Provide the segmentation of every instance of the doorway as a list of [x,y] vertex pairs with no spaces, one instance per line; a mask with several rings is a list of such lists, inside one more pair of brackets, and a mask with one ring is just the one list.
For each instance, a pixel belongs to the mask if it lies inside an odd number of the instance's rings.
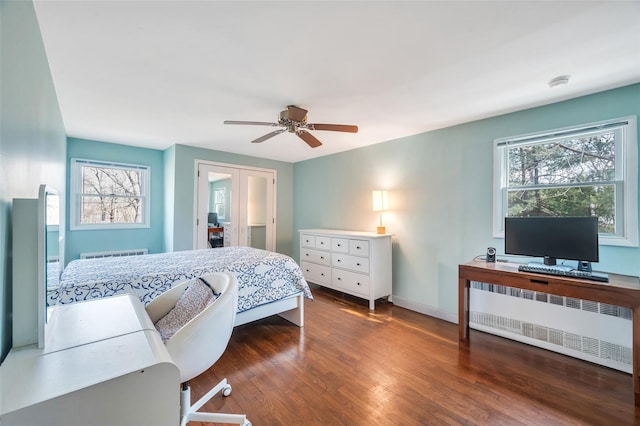
[[197,161],[197,169],[196,224],[194,232],[194,240],[197,250],[211,247],[246,246],[275,251],[275,216],[276,170],[261,169],[235,165]]

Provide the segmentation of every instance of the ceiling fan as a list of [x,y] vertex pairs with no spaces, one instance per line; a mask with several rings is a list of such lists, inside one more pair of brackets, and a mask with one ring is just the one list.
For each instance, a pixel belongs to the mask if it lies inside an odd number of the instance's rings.
[[275,127],[282,127],[282,128],[271,132],[252,141],[252,143],[260,143],[286,131],[294,133],[312,148],[318,147],[322,145],[320,141],[306,130],[320,130],[346,132],[357,133],[358,127],[354,125],[328,124],[307,123],[307,110],[289,104],[286,109],[280,112],[277,123],[267,122],[245,121],[238,121],[226,120],[223,124],[259,125]]

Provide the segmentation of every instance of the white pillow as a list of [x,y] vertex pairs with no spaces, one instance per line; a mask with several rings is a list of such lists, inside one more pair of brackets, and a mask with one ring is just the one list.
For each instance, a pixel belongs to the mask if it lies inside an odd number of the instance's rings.
[[217,298],[217,296],[206,282],[199,277],[186,289],[179,299],[174,307],[163,317],[158,320],[154,325],[159,332],[163,341],[165,343],[181,328],[201,312],[205,308]]

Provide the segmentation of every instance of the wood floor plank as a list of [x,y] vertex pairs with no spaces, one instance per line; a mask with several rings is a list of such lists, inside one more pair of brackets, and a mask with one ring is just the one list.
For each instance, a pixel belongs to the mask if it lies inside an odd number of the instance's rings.
[[278,317],[273,317],[237,327],[222,358],[209,370],[190,382],[194,400],[225,376],[234,387],[230,397],[215,396],[202,410],[247,414],[254,426],[269,425],[613,425],[640,425],[640,410],[634,404],[631,378],[628,374],[492,335],[472,330],[469,343],[458,344],[457,325],[426,316],[379,301],[374,312],[370,312],[365,302],[325,289],[313,288],[315,300],[305,304],[305,328],[299,328]]

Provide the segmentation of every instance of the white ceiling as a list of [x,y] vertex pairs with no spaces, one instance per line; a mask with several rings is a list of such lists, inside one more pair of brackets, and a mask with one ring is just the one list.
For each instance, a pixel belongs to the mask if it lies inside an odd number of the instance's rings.
[[[182,144],[291,162],[295,162],[440,128],[640,82],[640,1],[412,1],[408,2],[388,1],[83,1],[35,0],[35,8],[68,136],[161,149]],[[278,112],[291,103],[309,110],[309,122],[355,124],[360,128],[359,134],[314,131],[324,145],[313,150],[293,134],[284,133],[258,145],[249,142],[273,129],[269,127],[224,125],[223,120],[277,121]],[[568,87],[549,89],[548,80],[565,73],[571,76]]]

